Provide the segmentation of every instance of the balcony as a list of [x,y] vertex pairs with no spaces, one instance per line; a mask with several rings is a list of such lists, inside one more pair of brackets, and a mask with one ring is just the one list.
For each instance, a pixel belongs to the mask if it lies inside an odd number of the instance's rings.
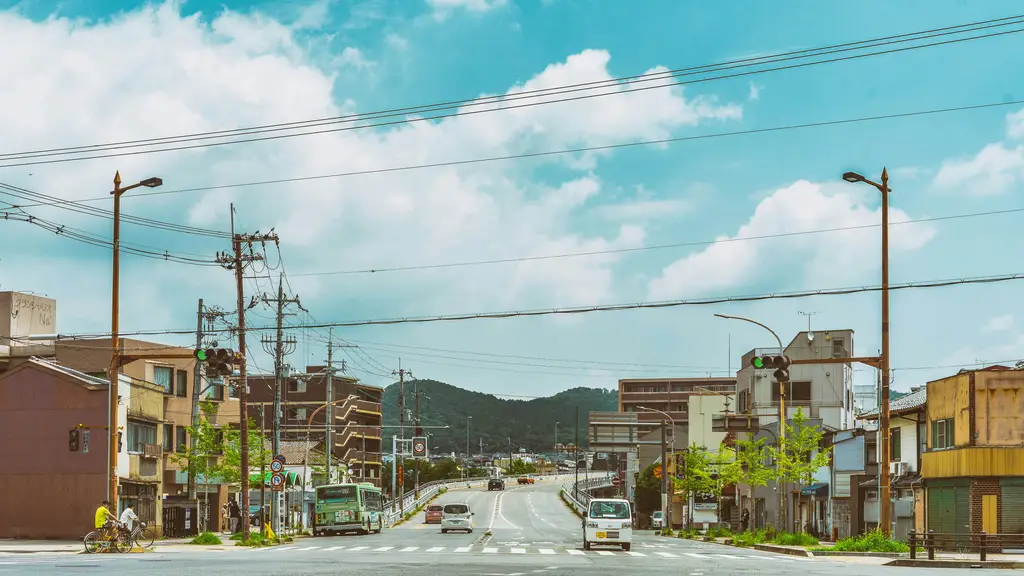
[[139,454],[129,454],[129,465],[128,478],[131,480],[157,482],[160,478],[161,468],[158,464],[160,460]]
[[162,446],[155,444],[144,444],[143,446],[142,455],[147,458],[157,458],[161,457],[162,453]]

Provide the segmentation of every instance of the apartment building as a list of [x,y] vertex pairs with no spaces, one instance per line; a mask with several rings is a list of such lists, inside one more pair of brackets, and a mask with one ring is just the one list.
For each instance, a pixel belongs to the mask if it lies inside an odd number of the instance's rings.
[[[641,409],[641,407],[657,410],[667,413],[677,426],[684,427],[690,416],[688,400],[692,394],[715,393],[734,394],[736,386],[736,378],[728,377],[709,377],[701,378],[619,379],[619,412],[636,413],[637,419],[641,425],[636,432],[640,436],[658,428],[664,417],[659,413]],[[735,407],[730,408],[735,414]]]
[[[353,478],[380,486],[382,463],[382,415],[381,408],[382,388],[366,384],[353,377],[337,373],[332,378],[332,395],[327,394],[327,366],[308,366],[304,373],[287,375],[282,388],[281,438],[294,441],[325,438],[329,403],[333,406],[333,456],[352,472]],[[261,423],[268,436],[273,428],[273,412],[275,379],[273,375],[249,376],[248,408],[250,417]]]
[[1000,365],[977,370],[963,370],[958,374],[928,383],[925,434],[927,448],[921,459],[921,474],[924,483],[926,527],[936,533],[963,533],[985,531],[989,533],[1024,533],[1024,395],[1024,372]]

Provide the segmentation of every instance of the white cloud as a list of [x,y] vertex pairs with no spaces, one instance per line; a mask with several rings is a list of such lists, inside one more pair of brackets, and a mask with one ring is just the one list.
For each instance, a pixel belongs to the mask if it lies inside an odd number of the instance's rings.
[[1015,320],[1013,314],[1005,314],[990,318],[989,320],[983,328],[983,332],[1004,332],[1012,330],[1015,326]]
[[1024,177],[1024,144],[1011,149],[1000,142],[987,145],[972,158],[948,161],[944,163],[934,178],[934,186],[944,190],[963,189],[974,196],[989,196],[1002,194],[1007,192]]
[[[595,165],[604,153],[568,160],[551,159],[577,173],[546,185],[530,177],[539,162],[497,163],[186,194],[124,199],[124,212],[221,229],[228,228],[228,205],[234,201],[240,226],[248,230],[277,228],[294,285],[308,299],[322,294],[324,306],[336,303],[340,292],[388,315],[426,312],[612,301],[614,256],[524,262],[517,265],[423,271],[403,276],[293,276],[302,271],[330,271],[600,250],[643,245],[646,232],[641,224],[610,222],[600,234],[580,234],[572,227],[572,216],[606,194],[598,176],[578,171]],[[35,23],[10,13],[0,13],[0,37],[24,48],[24,57],[0,59],[0,73],[20,80],[0,90],[0,106],[21,112],[0,118],[5,152],[197,132],[335,116],[358,109],[332,75],[311,65],[289,28],[260,15],[241,16],[227,11],[207,24],[196,16],[181,17],[177,4],[143,8],[92,26],[57,18]],[[4,171],[5,181],[73,199],[103,195],[116,168],[128,182],[151,175],[163,176],[166,190],[511,154],[526,151],[665,137],[702,122],[738,119],[743,109],[736,105],[720,105],[711,97],[688,97],[678,87],[414,124],[381,131],[363,130],[232,146]],[[550,66],[508,93],[610,78],[608,52],[589,49]],[[69,330],[104,326],[108,313],[70,285],[38,286],[59,296],[62,308],[86,311]],[[132,227],[130,238],[168,248],[210,254],[229,246],[196,238],[151,239],[142,228]],[[149,287],[153,298],[194,307],[195,292],[171,282]],[[223,286],[229,295],[232,283],[222,270],[172,268],[205,286]],[[38,214],[107,234],[106,222],[48,209]],[[164,323],[146,307],[127,305],[121,314],[142,326]],[[141,261],[125,269],[124,287],[167,263]],[[105,278],[106,252],[96,264],[80,264],[83,273]],[[29,276],[5,262],[6,274]],[[347,55],[354,64],[361,53],[352,46]]]
[[763,86],[753,82],[749,82],[749,86],[748,101],[755,101],[759,100],[760,94],[764,87]]
[[338,59],[340,63],[361,70],[366,70],[377,64],[367,59],[362,51],[358,48],[349,46],[344,49]]
[[[855,283],[876,283],[868,278],[879,267],[878,256],[880,240],[877,227],[829,233],[827,242],[818,234],[797,235],[767,240],[731,241],[738,238],[798,233],[810,230],[872,225],[880,223],[880,210],[868,207],[877,201],[865,191],[848,185],[824,185],[800,181],[776,191],[759,203],[750,219],[731,237],[719,237],[715,244],[676,261],[664,268],[660,276],[652,280],[649,287],[649,298],[659,300],[729,292],[756,281],[765,280],[780,288],[839,287]],[[908,224],[891,228],[890,251],[895,252],[917,250],[935,235],[934,228],[924,224]],[[890,222],[910,219],[902,210],[890,208]],[[778,265],[771,271],[764,263],[770,261]]]
[[427,3],[433,8],[435,15],[438,19],[444,19],[454,11],[460,9],[473,13],[483,13],[507,5],[507,0],[427,0]]
[[394,32],[386,34],[385,38],[385,42],[387,46],[397,50],[406,50],[409,45],[408,40]]
[[674,218],[686,213],[690,210],[690,204],[683,200],[665,199],[667,200],[642,200],[603,205],[597,208],[596,212],[605,219],[617,221],[646,221],[665,218]]
[[1014,113],[1008,114],[1007,119],[1007,136],[1012,139],[1024,139],[1024,109]]

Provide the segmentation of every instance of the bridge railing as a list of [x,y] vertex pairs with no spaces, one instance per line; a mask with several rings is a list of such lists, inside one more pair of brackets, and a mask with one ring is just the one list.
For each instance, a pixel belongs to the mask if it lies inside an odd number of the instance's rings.
[[568,478],[569,481],[562,487],[569,504],[581,514],[585,513],[592,497],[589,491],[597,488],[612,487],[613,473],[603,473],[597,476],[592,476],[574,483],[572,481],[573,477]]

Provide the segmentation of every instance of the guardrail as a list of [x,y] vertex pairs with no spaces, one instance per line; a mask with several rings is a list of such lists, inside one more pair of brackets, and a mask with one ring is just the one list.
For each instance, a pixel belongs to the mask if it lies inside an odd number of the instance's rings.
[[908,539],[911,559],[917,559],[917,548],[922,547],[926,549],[928,560],[934,560],[936,549],[949,550],[956,550],[962,553],[978,552],[980,561],[987,561],[987,553],[999,553],[1007,549],[1017,549],[1024,548],[1024,534],[987,534],[983,531],[976,533],[936,533],[930,530],[923,534],[911,529]]
[[609,474],[588,478],[575,483],[566,484],[562,487],[566,497],[571,505],[581,514],[585,513],[586,509],[588,508],[591,496],[589,491],[595,488],[608,487],[612,486],[612,482],[613,474]]

